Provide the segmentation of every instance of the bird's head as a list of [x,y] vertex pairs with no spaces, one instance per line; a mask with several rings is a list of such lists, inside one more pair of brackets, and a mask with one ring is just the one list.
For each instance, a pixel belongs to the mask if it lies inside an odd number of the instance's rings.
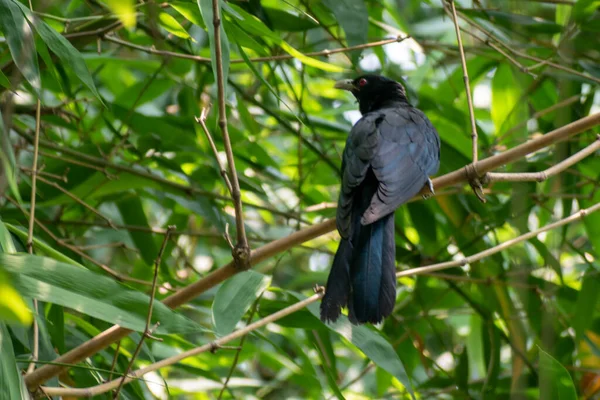
[[401,102],[408,103],[404,87],[399,83],[383,76],[375,75],[364,75],[352,80],[350,79],[337,81],[334,86],[336,88],[350,91],[355,97],[359,104],[359,108],[362,114],[381,108],[392,102]]

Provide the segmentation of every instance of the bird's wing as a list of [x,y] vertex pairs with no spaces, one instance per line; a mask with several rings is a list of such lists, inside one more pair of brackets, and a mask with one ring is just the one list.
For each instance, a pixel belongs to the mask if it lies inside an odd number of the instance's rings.
[[377,131],[377,126],[385,116],[378,112],[367,114],[360,119],[353,127],[348,137],[343,155],[342,164],[342,181],[337,211],[337,228],[343,238],[349,238],[351,231],[351,214],[354,194],[355,190],[363,181],[379,146],[379,135]]
[[365,225],[378,220],[391,212],[417,194],[422,188],[431,174],[435,174],[438,170],[440,146],[439,137],[435,129],[425,115],[421,111],[411,107],[404,107],[379,110],[385,116],[376,124],[377,138],[373,142],[379,145],[370,159],[370,165],[379,183],[378,190],[372,199],[369,207],[362,216],[361,223]]

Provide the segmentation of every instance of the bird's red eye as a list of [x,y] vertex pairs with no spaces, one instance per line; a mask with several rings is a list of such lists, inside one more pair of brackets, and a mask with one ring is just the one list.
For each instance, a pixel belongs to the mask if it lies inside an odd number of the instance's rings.
[[368,83],[366,79],[365,78],[361,78],[358,83],[360,87],[362,87],[366,85]]

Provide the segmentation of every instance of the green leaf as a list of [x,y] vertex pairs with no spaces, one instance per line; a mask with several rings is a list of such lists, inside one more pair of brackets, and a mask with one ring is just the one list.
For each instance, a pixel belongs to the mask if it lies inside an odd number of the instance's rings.
[[167,13],[161,12],[159,15],[159,19],[160,25],[173,35],[185,39],[190,39],[191,37],[185,29],[174,17]]
[[[215,82],[217,82],[217,62],[214,31],[213,26],[213,19],[214,17],[212,5],[212,0],[197,0],[199,8],[206,26],[209,38],[211,57],[211,63]],[[224,85],[226,91],[228,79],[230,56],[229,42],[223,24],[219,25],[220,33],[221,55],[223,77]],[[222,9],[221,11],[221,18],[222,16]]]
[[16,179],[15,159],[11,143],[10,143],[9,138],[4,125],[4,119],[0,110],[0,191],[3,191],[4,183],[1,181],[5,180],[13,195],[20,204],[22,201]]
[[[15,287],[25,296],[64,306],[107,322],[140,332],[144,331],[149,301],[149,297],[143,293],[130,289],[112,279],[72,265],[58,262],[45,257],[26,255],[14,255],[0,254],[0,266],[12,275]],[[194,322],[170,309],[155,299],[152,318],[152,323],[161,322],[156,334],[201,332],[205,330]]]
[[41,81],[34,39],[33,32],[30,26],[26,21],[19,7],[23,6],[19,3],[12,0],[0,0],[0,29],[4,34],[14,62],[25,78],[33,88],[37,95],[39,96],[41,88]]
[[[513,73],[511,66],[507,62],[499,65],[494,75],[492,82],[492,90],[493,88],[491,115],[496,129],[496,135],[499,135],[509,128],[514,126],[523,121],[527,120],[527,103],[521,100],[522,88]],[[524,134],[528,131],[523,127],[520,131]]]
[[200,28],[206,29],[206,25],[203,20],[198,5],[190,2],[178,1],[169,2],[169,5],[189,21],[196,25],[202,27]]
[[[150,227],[141,201],[138,196],[129,196],[117,203],[119,210],[125,224],[130,225],[146,227]],[[140,252],[144,261],[148,266],[152,266],[158,254],[158,247],[155,242],[152,234],[148,232],[136,231],[130,231],[129,234],[137,248]]]
[[[369,23],[369,14],[364,0],[324,0],[323,2],[333,13],[346,34],[346,39],[349,46],[367,43],[367,38]],[[357,61],[360,51],[354,51],[352,60]]]
[[540,367],[540,398],[546,399],[569,400],[577,400],[578,398],[572,379],[568,371],[554,358],[540,348],[540,359],[539,363]]
[[212,307],[212,317],[215,330],[218,336],[223,336],[233,331],[236,325],[259,295],[270,285],[271,278],[262,274],[250,270],[237,274],[223,283],[219,288],[216,294]]
[[592,317],[597,308],[596,305],[600,296],[600,279],[595,269],[589,269],[584,276],[581,288],[578,295],[572,325],[576,333],[576,341],[579,342],[583,337],[586,331],[591,325],[593,321]]
[[124,26],[129,29],[135,27],[136,23],[135,0],[106,0],[105,2],[107,6],[121,21]]
[[318,27],[318,23],[306,14],[295,15],[280,9],[263,6],[263,10],[268,17],[272,24],[273,29],[281,31],[286,31],[293,32],[304,31]]
[[5,88],[10,90],[11,89],[11,85],[9,80],[1,69],[0,70],[0,86],[2,86]]
[[594,14],[594,13],[600,6],[600,0],[578,0],[573,6],[573,16],[577,22],[581,22],[589,17]]
[[30,398],[23,382],[21,373],[17,367],[12,341],[7,328],[5,324],[0,322],[0,354],[3,354],[0,358],[0,393],[2,393],[3,398],[17,400],[19,399],[26,400]]
[[[34,236],[33,239],[34,248],[37,255],[45,255],[56,260],[57,261],[62,262],[76,266],[80,268],[85,268],[84,266],[67,256],[48,245]],[[5,225],[9,231],[20,239],[23,243],[27,243],[28,236],[27,232],[11,224],[5,223]]]
[[0,218],[0,252],[8,253],[9,254],[13,254],[17,252],[12,239],[10,233]]
[[33,317],[32,313],[20,295],[15,289],[11,283],[8,275],[0,268],[0,293],[3,293],[0,297],[0,321],[5,321],[11,323],[15,323],[26,326],[32,325]]
[[31,25],[35,28],[37,32],[48,47],[60,60],[63,66],[68,67],[72,70],[74,75],[91,91],[93,95],[101,101],[100,96],[96,88],[91,75],[80,53],[66,38],[50,27],[43,21],[34,15],[22,4],[15,2],[21,9],[23,13]]

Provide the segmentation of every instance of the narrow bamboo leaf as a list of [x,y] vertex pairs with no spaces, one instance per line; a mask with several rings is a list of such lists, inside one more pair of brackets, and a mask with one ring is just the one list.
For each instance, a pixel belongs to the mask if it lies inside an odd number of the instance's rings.
[[[125,224],[138,226],[149,227],[149,224],[140,198],[136,196],[130,196],[117,203],[121,215]],[[153,265],[154,261],[158,254],[158,247],[151,233],[138,231],[130,231],[129,233],[136,247],[140,252],[145,263],[149,266]]]
[[10,282],[9,275],[0,269],[0,293],[3,293],[0,297],[0,321],[5,321],[9,323],[17,323],[21,325],[28,326],[32,323],[33,319],[32,313],[20,295]]
[[169,6],[174,9],[189,21],[196,25],[206,29],[206,26],[199,11],[199,7],[191,2],[179,1],[173,1],[169,2]]
[[236,325],[259,295],[270,285],[271,278],[262,274],[252,271],[246,271],[236,275],[225,282],[219,287],[212,306],[212,315],[213,323],[216,332],[219,336],[223,336],[233,331]]
[[11,192],[20,204],[22,202],[16,180],[15,160],[12,147],[8,137],[8,133],[5,128],[1,111],[0,112],[0,192],[4,184],[1,180],[6,180],[5,184],[10,188]]
[[[213,24],[213,17],[214,17],[212,5],[212,0],[197,0],[199,8],[206,26],[210,44],[211,56],[211,61],[215,82],[217,82],[217,62]],[[229,43],[223,24],[220,24],[221,59],[222,63],[224,85],[226,91],[228,78],[230,55]]]
[[33,33],[32,29],[23,16],[23,13],[19,10],[20,4],[13,0],[0,0],[0,29],[4,34],[13,60],[25,79],[28,81],[38,95],[41,89],[41,82],[37,57]]
[[159,14],[159,19],[160,25],[173,35],[185,39],[190,39],[191,37],[184,27],[172,16],[169,14],[163,12]]
[[[9,275],[0,269],[0,299],[0,321],[6,321],[10,323],[16,323],[21,325],[28,326],[32,323],[33,315],[20,295],[14,288],[9,279]],[[0,220],[0,253],[13,254],[17,252],[10,234],[4,223]]]
[[10,90],[11,88],[10,82],[9,80],[4,73],[0,69],[0,86],[2,86],[5,88]]
[[11,254],[18,253],[15,247],[10,233],[0,218],[0,252]]
[[[34,237],[33,240],[34,248],[37,255],[44,255],[52,258],[57,261],[62,262],[76,266],[83,269],[85,267],[79,263],[72,259],[66,256],[62,253],[56,250],[42,241]],[[5,223],[5,225],[9,231],[20,239],[25,244],[28,236],[26,232],[11,224]]]
[[[364,0],[324,0],[324,4],[332,11],[345,33],[348,44],[350,46],[366,43],[369,25],[369,14]],[[356,62],[361,51],[354,51],[351,58]]]
[[[108,277],[100,275],[84,269],[43,257],[27,255],[14,255],[0,254],[0,266],[12,275],[15,287],[24,295],[44,301],[64,306],[113,324],[118,324],[126,328],[140,332],[144,330],[149,299],[147,295],[130,289]],[[159,301],[155,301],[153,310],[152,323],[161,322],[156,332],[160,334],[171,333],[198,332],[206,330],[194,322],[174,312]]]
[[0,392],[4,398],[17,400],[19,399],[26,400],[30,398],[24,384],[20,371],[18,370],[11,338],[6,325],[0,322],[0,354],[3,354],[0,358]]
[[567,370],[554,358],[540,348],[540,359],[539,363],[540,367],[540,398],[546,399],[569,400],[577,400],[577,395],[572,378]]
[[126,28],[133,28],[136,24],[135,0],[106,0],[106,4],[111,11],[118,17]]
[[23,5],[13,0],[19,7],[29,22],[34,28],[48,47],[60,60],[63,66],[70,68],[78,79],[100,100],[100,96],[96,88],[91,75],[80,53],[68,40],[37,17],[33,15],[29,9]]
[[574,309],[575,313],[572,325],[575,330],[577,342],[579,342],[583,337],[586,331],[591,325],[593,321],[592,317],[596,309],[596,305],[600,296],[600,279],[597,274],[597,270],[589,269],[584,276],[582,285],[578,296],[576,305]]
[[295,15],[280,9],[263,6],[263,9],[272,23],[273,29],[283,31],[304,31],[318,27],[318,23],[307,14]]

